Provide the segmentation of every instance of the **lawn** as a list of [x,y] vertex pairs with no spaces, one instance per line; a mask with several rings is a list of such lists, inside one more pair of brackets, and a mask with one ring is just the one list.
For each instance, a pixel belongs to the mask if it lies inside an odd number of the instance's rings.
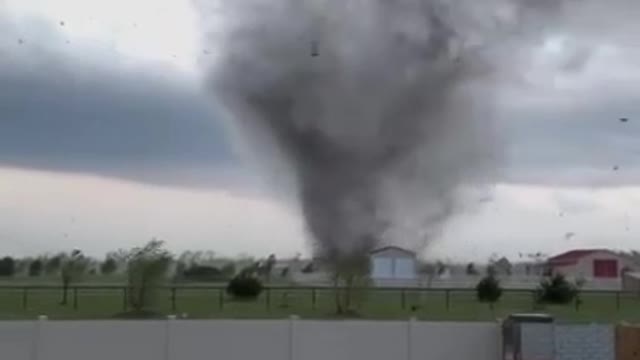
[[[359,311],[362,318],[379,319],[406,319],[413,316],[423,320],[451,320],[486,321],[504,317],[513,312],[544,312],[552,314],[560,321],[579,322],[614,322],[623,321],[640,322],[640,297],[631,294],[599,293],[583,293],[581,305],[547,306],[543,308],[534,308],[531,292],[505,291],[501,301],[491,309],[489,305],[475,301],[475,292],[468,290],[432,290],[424,291],[393,289],[371,289],[361,294],[363,299]],[[324,288],[273,288],[263,292],[256,301],[234,301],[226,295],[223,288],[178,287],[175,291],[175,303],[170,288],[158,290],[156,310],[165,314],[183,314],[190,318],[281,318],[294,314],[304,318],[332,318],[335,312],[333,290]],[[57,288],[29,288],[25,296],[25,290],[19,287],[9,288],[0,286],[0,319],[32,319],[44,314],[53,319],[107,319],[124,310],[124,288],[96,288],[78,287],[76,296],[70,291],[70,303],[66,306],[59,305],[61,290]]]

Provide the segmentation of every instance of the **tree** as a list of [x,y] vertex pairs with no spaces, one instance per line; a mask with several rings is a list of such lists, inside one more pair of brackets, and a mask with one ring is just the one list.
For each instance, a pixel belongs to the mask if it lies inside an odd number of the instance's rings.
[[276,264],[277,260],[275,254],[271,254],[267,259],[264,264],[264,270],[263,272],[265,276],[267,282],[269,282],[271,279],[272,272]]
[[369,251],[355,251],[350,254],[338,254],[329,257],[331,260],[327,264],[332,276],[334,287],[336,309],[336,313],[340,315],[351,315],[355,313],[355,307],[361,304],[364,300],[365,294],[364,289],[370,286],[370,262],[367,255]]
[[65,256],[65,254],[59,254],[47,259],[44,265],[44,270],[45,274],[49,275],[53,275],[57,273],[61,270],[62,261]]
[[440,276],[444,275],[447,269],[447,266],[441,261],[437,261],[436,266],[436,272],[438,276]]
[[100,265],[100,270],[101,274],[106,275],[110,275],[114,273],[116,271],[118,267],[118,263],[116,259],[111,255],[108,255],[105,259]]
[[563,274],[557,274],[552,277],[542,280],[537,290],[537,300],[542,303],[559,304],[567,304],[573,301],[578,294],[579,288],[567,280]]
[[497,271],[494,265],[493,264],[489,264],[491,265],[488,265],[486,271],[487,275],[493,277],[497,276]]
[[0,260],[0,276],[2,276],[9,277],[14,275],[15,273],[16,265],[16,261],[11,257],[5,257],[1,259]]
[[128,302],[134,311],[140,313],[153,307],[157,297],[157,288],[166,280],[167,272],[172,260],[172,256],[168,251],[164,249],[164,242],[155,239],[148,242],[144,247],[137,247],[127,251],[120,252],[124,262],[126,262],[127,266]]
[[90,261],[84,256],[80,250],[74,249],[70,254],[64,255],[61,261],[60,271],[62,283],[62,298],[60,304],[63,305],[67,305],[68,299],[68,290],[72,282],[78,281],[86,271]]
[[193,265],[182,272],[182,277],[187,280],[192,281],[209,282],[213,282],[218,281],[222,279],[222,274],[221,270],[217,268],[212,266],[200,265]]
[[28,274],[31,277],[36,277],[41,275],[43,270],[43,263],[41,259],[36,259],[32,261],[31,261],[29,265]]
[[262,283],[256,277],[244,275],[240,275],[235,277],[229,282],[226,290],[228,294],[232,296],[235,300],[254,300],[259,296],[263,289]]
[[419,273],[425,276],[427,280],[427,288],[430,288],[437,271],[436,265],[428,263],[423,263],[419,268]]
[[302,273],[309,274],[313,273],[315,270],[314,263],[312,262],[310,262],[304,266],[301,270]]
[[485,277],[477,284],[476,289],[477,298],[480,302],[484,302],[489,303],[493,309],[493,304],[499,300],[502,294],[502,289],[500,285],[499,280],[493,275],[490,274]]
[[466,274],[469,275],[477,275],[478,273],[478,272],[476,268],[474,263],[472,262],[471,262],[467,265],[466,270]]

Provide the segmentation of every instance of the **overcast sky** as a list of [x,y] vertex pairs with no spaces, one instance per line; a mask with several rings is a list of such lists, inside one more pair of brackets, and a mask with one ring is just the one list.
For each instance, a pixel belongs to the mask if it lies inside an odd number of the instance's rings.
[[[97,256],[116,248],[137,245],[153,237],[166,240],[172,250],[209,249],[229,256],[244,253],[260,256],[274,252],[284,257],[308,250],[307,236],[295,202],[280,189],[272,188],[259,169],[237,151],[239,147],[201,87],[200,65],[207,62],[210,50],[200,44],[198,17],[188,0],[110,0],[0,0],[0,253],[35,254],[77,247]],[[542,46],[525,83],[503,90],[498,116],[505,158],[500,180],[486,200],[453,217],[444,231],[427,250],[427,257],[485,259],[494,252],[517,258],[519,253],[538,252],[553,253],[575,247],[610,247],[627,249],[638,247],[640,208],[640,58],[639,46],[629,40],[585,46],[558,36]]]

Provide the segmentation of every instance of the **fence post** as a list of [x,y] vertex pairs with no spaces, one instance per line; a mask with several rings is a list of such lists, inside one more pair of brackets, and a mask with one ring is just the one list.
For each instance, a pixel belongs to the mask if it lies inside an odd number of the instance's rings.
[[222,288],[220,288],[219,291],[219,308],[221,311],[224,307],[224,292]]
[[410,317],[408,321],[407,328],[407,360],[413,360],[413,334],[414,326],[416,319],[415,317]]
[[297,358],[296,347],[296,330],[297,320],[300,318],[296,315],[291,315],[289,318],[289,354],[289,360],[296,360]]
[[406,289],[403,288],[401,291],[401,307],[403,310],[406,309]]
[[620,310],[620,305],[621,307],[620,300],[621,302],[620,295],[620,291],[617,291],[616,294],[616,309],[619,310]]
[[312,288],[312,309],[315,310],[316,308],[316,300],[317,302],[316,293],[316,289],[314,288]]
[[26,310],[28,306],[28,288],[24,287],[26,288],[23,288],[22,304],[23,308],[24,309]]
[[446,310],[448,311],[450,308],[450,290],[446,289],[448,290],[445,290],[445,296]]
[[128,306],[128,300],[127,302],[128,294],[128,289],[127,287],[123,287],[123,301],[122,305],[123,307],[123,311],[125,311],[126,313]]
[[175,313],[177,309],[176,298],[176,287],[172,287],[171,290],[171,300],[172,312],[174,312]]
[[271,307],[271,290],[272,289],[268,288],[266,290],[266,305],[267,311],[270,311]]
[[76,310],[78,309],[78,289],[79,288],[75,287],[73,289],[73,309]]

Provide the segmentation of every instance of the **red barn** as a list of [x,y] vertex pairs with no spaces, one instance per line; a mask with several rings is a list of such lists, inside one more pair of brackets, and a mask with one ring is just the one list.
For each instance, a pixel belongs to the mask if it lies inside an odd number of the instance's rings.
[[579,277],[587,279],[620,279],[623,269],[629,269],[633,268],[633,264],[631,260],[624,256],[609,250],[601,249],[589,249],[587,250],[572,250],[552,257],[547,260],[547,267],[553,273],[560,273],[570,277]]

